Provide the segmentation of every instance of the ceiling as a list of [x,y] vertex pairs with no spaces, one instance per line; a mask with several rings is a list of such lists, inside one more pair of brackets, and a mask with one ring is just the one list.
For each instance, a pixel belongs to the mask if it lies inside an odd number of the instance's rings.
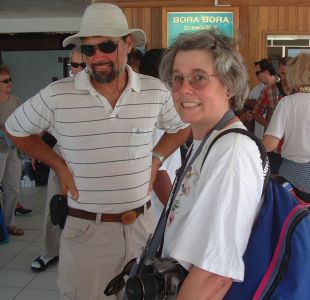
[[93,2],[90,0],[0,0],[0,33],[11,33],[34,32],[57,32],[76,31],[78,30],[82,15],[86,6]]
[[0,18],[31,18],[54,17],[79,16],[83,12],[86,6],[90,4],[90,0],[30,0],[0,0]]

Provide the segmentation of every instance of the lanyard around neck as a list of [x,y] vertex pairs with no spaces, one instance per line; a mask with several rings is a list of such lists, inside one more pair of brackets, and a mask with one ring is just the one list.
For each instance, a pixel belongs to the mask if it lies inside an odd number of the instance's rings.
[[[235,114],[232,110],[228,110],[220,120],[213,128],[204,138],[188,163],[187,163],[191,155],[191,153],[188,154],[179,171],[174,183],[170,197],[169,205],[167,209],[163,212],[161,216],[157,227],[161,227],[160,223],[163,222],[164,225],[162,227],[164,231],[165,229],[168,217],[175,200],[175,198],[180,188],[184,178],[191,166],[194,162],[197,157],[201,152],[206,142],[209,138],[214,130],[218,131],[224,128],[227,123],[234,118]],[[162,232],[161,245],[159,252],[161,254],[163,243],[163,236],[164,232]],[[155,230],[154,237],[155,237],[156,232]],[[189,151],[191,152],[192,146]]]

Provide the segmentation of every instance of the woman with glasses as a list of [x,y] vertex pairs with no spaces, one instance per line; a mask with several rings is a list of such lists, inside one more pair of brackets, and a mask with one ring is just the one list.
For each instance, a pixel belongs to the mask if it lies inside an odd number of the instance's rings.
[[[14,224],[14,215],[15,209],[20,193],[21,164],[16,147],[13,144],[3,132],[5,122],[8,117],[20,104],[19,98],[14,95],[10,94],[12,87],[12,81],[8,67],[2,64],[0,67],[0,183],[2,180],[3,193],[2,208],[4,215],[4,220],[8,228],[9,234],[19,236],[24,234],[24,230]],[[17,208],[19,213],[21,207]]]
[[194,141],[186,162],[187,166],[181,179],[180,188],[172,199],[173,204],[168,217],[163,248],[163,256],[174,258],[189,272],[178,294],[176,299],[222,299],[229,289],[233,281],[242,281],[244,277],[244,266],[243,257],[255,217],[259,210],[264,179],[262,163],[257,145],[246,136],[236,133],[227,134],[216,142],[203,163],[208,148],[213,139],[222,131],[232,128],[245,128],[233,111],[239,111],[248,95],[247,72],[241,56],[237,51],[232,40],[214,31],[203,31],[190,34],[182,34],[165,54],[160,67],[160,76],[171,90],[176,109],[183,121],[191,124]]

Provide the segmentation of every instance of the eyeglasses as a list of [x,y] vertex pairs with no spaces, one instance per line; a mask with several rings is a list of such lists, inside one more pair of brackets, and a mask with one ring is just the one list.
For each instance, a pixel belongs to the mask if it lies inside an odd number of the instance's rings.
[[104,292],[104,294],[108,296],[113,295],[121,291],[125,285],[125,283],[124,276],[129,275],[130,275],[130,272],[133,266],[136,262],[136,258],[134,258],[127,263],[121,273],[119,274],[110,281],[106,288]]
[[174,75],[169,81],[168,79],[168,84],[171,88],[173,93],[174,92],[178,92],[181,88],[184,82],[184,78],[188,78],[188,82],[194,89],[199,90],[204,89],[208,84],[211,76],[216,76],[218,75],[210,74],[212,75],[206,74],[195,74],[193,75],[184,76],[178,75]]
[[262,72],[265,70],[260,70],[255,72],[256,76],[257,76]]
[[90,57],[94,55],[95,55],[97,49],[98,49],[103,53],[112,53],[117,49],[119,40],[115,41],[111,40],[108,40],[96,45],[85,44],[81,45],[81,52],[87,56]]
[[6,79],[5,79],[1,81],[0,82],[3,83],[7,84],[13,81],[12,80],[11,78],[10,78]]
[[86,63],[82,62],[83,63],[71,62],[70,63],[71,67],[75,68],[79,68],[80,67],[84,69],[85,69],[86,65]]

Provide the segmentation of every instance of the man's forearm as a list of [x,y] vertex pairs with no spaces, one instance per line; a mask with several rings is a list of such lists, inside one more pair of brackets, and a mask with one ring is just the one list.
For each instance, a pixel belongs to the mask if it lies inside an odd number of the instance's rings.
[[154,191],[157,197],[163,205],[167,205],[166,204],[168,201],[172,186],[172,184],[170,178],[168,174],[165,170],[159,170],[157,174],[156,179],[153,186]]
[[6,130],[6,133],[14,144],[16,145],[16,147],[30,157],[42,162],[51,167],[52,169],[57,170],[57,168],[65,163],[62,157],[58,156],[49,146],[44,143],[39,135],[33,135],[25,137],[18,137],[10,135]]
[[255,113],[254,116],[255,120],[260,124],[263,126],[264,126],[265,130],[268,126],[268,122],[261,114],[257,113]]
[[154,151],[161,154],[164,158],[168,157],[173,153],[181,146],[186,142],[191,135],[191,128],[190,126],[188,127],[180,130],[176,133],[171,134],[169,133],[164,133],[163,135],[153,150]]

